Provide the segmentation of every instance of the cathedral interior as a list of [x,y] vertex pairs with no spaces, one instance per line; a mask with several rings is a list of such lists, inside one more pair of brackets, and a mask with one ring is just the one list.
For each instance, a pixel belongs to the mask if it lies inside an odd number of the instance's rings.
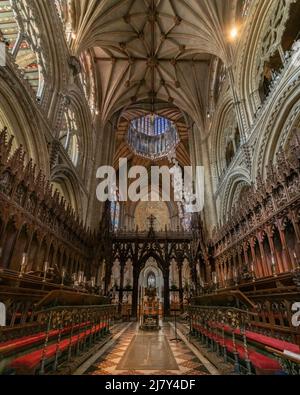
[[[254,375],[300,375],[300,0],[0,0],[0,375]],[[171,172],[174,167],[183,173],[185,169],[202,169],[203,208],[193,211],[188,197],[178,200],[173,176],[169,186],[163,171],[150,193],[148,185],[154,166]],[[113,169],[117,185],[106,187],[107,198],[100,200],[97,192],[101,183],[98,170],[105,167]],[[125,198],[121,182],[135,192],[136,199]],[[167,186],[171,188],[170,199],[166,199]],[[197,189],[193,178],[192,191]]]

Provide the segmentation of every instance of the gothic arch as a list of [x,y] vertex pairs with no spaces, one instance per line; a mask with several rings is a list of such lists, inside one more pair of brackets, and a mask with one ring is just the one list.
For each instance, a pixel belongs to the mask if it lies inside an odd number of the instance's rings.
[[139,273],[143,270],[147,262],[150,258],[152,258],[156,261],[158,266],[162,272],[164,274],[165,274],[167,267],[166,269],[165,263],[161,257],[156,253],[153,251],[149,251],[151,252],[146,252],[139,260],[137,266],[139,270]]
[[51,120],[55,116],[57,100],[56,97],[58,93],[62,91],[67,84],[70,73],[70,69],[68,63],[68,57],[65,56],[66,49],[63,40],[53,40],[52,38],[61,33],[62,35],[62,28],[56,16],[57,11],[54,2],[48,2],[47,5],[43,2],[39,2],[33,1],[31,7],[34,7],[38,20],[38,24],[43,27],[41,38],[45,55],[47,70],[47,74],[45,82],[44,93],[41,104],[44,110],[48,112],[48,116]]
[[289,7],[294,0],[280,0],[276,1],[253,2],[247,24],[248,28],[243,35],[243,40],[240,44],[237,59],[238,61],[236,74],[237,88],[242,99],[247,99],[245,101],[248,124],[253,122],[254,116],[261,104],[261,99],[259,93],[260,78],[262,77],[264,62],[268,60],[275,52],[284,32],[285,25],[289,17]]
[[232,98],[229,92],[222,101],[219,106],[217,111],[216,120],[212,127],[213,133],[211,139],[211,145],[214,149],[211,150],[212,154],[212,162],[215,166],[215,176],[220,177],[226,167],[225,149],[226,147],[226,133],[229,126],[228,121],[231,115],[235,116],[235,110],[233,105]]
[[20,90],[15,91],[13,87],[15,83],[20,83],[8,75],[4,70],[4,76],[0,70],[0,83],[0,125],[2,129],[5,125],[8,129],[8,133],[15,136],[15,146],[22,145],[27,155],[27,159],[32,158],[34,162],[45,174],[49,174],[49,164],[48,160],[49,156],[45,138],[43,133],[43,129],[38,120],[35,113],[31,109],[31,101],[30,97],[26,97],[27,94]]
[[[124,224],[126,215],[133,219],[135,216],[136,210],[138,206],[141,202],[134,202],[129,201],[125,202],[122,202],[121,207],[121,226],[125,226],[124,225],[128,228],[129,223],[125,223]],[[176,218],[179,216],[178,207],[177,207],[175,202],[171,200],[166,202],[165,203],[167,207],[169,215],[170,225],[171,229],[175,227],[175,222]],[[154,192],[156,192],[159,196],[161,200],[162,197],[161,190],[157,190],[153,188]],[[145,191],[145,195],[147,194]],[[173,223],[172,221],[173,218]],[[134,230],[136,229],[131,229]]]
[[[89,164],[88,160],[92,151],[94,137],[92,134],[94,128],[88,127],[92,125],[91,113],[87,106],[87,102],[82,100],[82,96],[83,94],[81,88],[74,84],[71,84],[66,90],[67,94],[65,98],[64,102],[61,103],[62,109],[62,114],[69,109],[67,108],[71,108],[75,115],[78,126],[78,163],[73,165],[79,168],[79,172],[83,178],[86,174]],[[63,125],[61,120],[60,127]]]
[[260,125],[260,128],[263,132],[259,136],[256,142],[257,147],[254,152],[253,159],[252,181],[254,182],[259,172],[265,177],[266,175],[266,167],[270,162],[274,162],[276,158],[276,154],[281,146],[282,147],[297,122],[300,106],[299,81],[300,83],[300,69],[298,68],[293,70],[289,76],[285,81],[278,94],[271,104],[272,110],[266,118],[263,124]]
[[75,174],[66,166],[57,166],[52,173],[51,181],[54,185],[54,189],[56,188],[65,199],[79,216],[83,218],[83,208],[81,192],[81,187]]
[[232,211],[232,208],[236,197],[236,193],[241,192],[239,189],[245,186],[251,186],[250,176],[249,172],[245,169],[238,167],[235,171],[231,173],[229,177],[226,185],[223,190],[223,192],[220,198],[219,213],[219,222],[223,223],[227,221]]

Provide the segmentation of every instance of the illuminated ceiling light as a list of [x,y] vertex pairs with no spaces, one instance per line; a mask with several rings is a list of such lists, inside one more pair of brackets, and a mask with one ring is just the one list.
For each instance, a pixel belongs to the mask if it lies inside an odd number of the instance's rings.
[[76,33],[74,31],[72,34],[72,39],[75,40],[76,38]]
[[230,37],[233,41],[234,40],[238,37],[238,28],[235,26],[231,29],[230,33]]

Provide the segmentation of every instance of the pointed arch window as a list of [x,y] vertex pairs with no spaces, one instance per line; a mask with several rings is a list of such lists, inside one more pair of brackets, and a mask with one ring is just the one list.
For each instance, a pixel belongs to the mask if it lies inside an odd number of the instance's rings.
[[111,223],[112,229],[113,231],[117,231],[119,229],[120,213],[120,203],[117,201],[113,201],[110,206],[111,214]]
[[80,81],[84,91],[86,99],[89,105],[92,115],[95,115],[96,111],[96,90],[95,77],[93,67],[93,62],[92,57],[90,53],[86,51],[80,56],[81,70],[79,75]]
[[70,8],[70,1],[68,0],[55,0],[55,5],[59,16],[62,23],[65,36],[67,43],[70,44],[72,37],[73,33],[71,17]]
[[6,44],[10,53],[18,66],[23,76],[28,82],[31,87],[36,94],[37,98],[41,99],[43,94],[46,72],[46,64],[42,48],[41,35],[38,26],[36,16],[32,7],[28,5],[27,1],[5,0],[0,0],[0,35]]
[[151,271],[148,275],[147,280],[147,286],[149,289],[153,289],[156,288],[156,277],[154,273],[152,272]]
[[79,130],[77,120],[73,110],[70,106],[66,111],[64,115],[63,123],[62,128],[60,134],[60,141],[66,151],[74,166],[77,166],[79,161],[79,140],[78,136]]

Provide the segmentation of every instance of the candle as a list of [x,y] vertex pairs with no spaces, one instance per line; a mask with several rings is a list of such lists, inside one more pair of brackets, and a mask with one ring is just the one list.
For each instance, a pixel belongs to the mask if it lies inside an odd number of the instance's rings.
[[237,279],[238,275],[237,269],[235,268],[234,267],[233,272],[234,279]]
[[26,253],[23,253],[22,257],[22,261],[21,266],[25,267],[24,266],[26,265],[27,255]]
[[271,258],[272,262],[272,265],[275,265],[275,261],[273,253]]
[[217,284],[217,276],[216,272],[213,272],[212,275],[212,279],[214,284]]
[[63,268],[62,271],[62,280],[61,285],[64,285],[64,280],[66,272],[65,268]]
[[18,276],[22,277],[22,276],[25,271],[27,263],[27,253],[23,253],[22,256],[22,260],[21,264],[20,275]]
[[48,262],[45,262],[44,265],[44,273],[43,282],[47,281],[46,280],[46,277],[48,269]]
[[73,287],[77,286],[77,273],[73,273],[72,278],[73,283]]

